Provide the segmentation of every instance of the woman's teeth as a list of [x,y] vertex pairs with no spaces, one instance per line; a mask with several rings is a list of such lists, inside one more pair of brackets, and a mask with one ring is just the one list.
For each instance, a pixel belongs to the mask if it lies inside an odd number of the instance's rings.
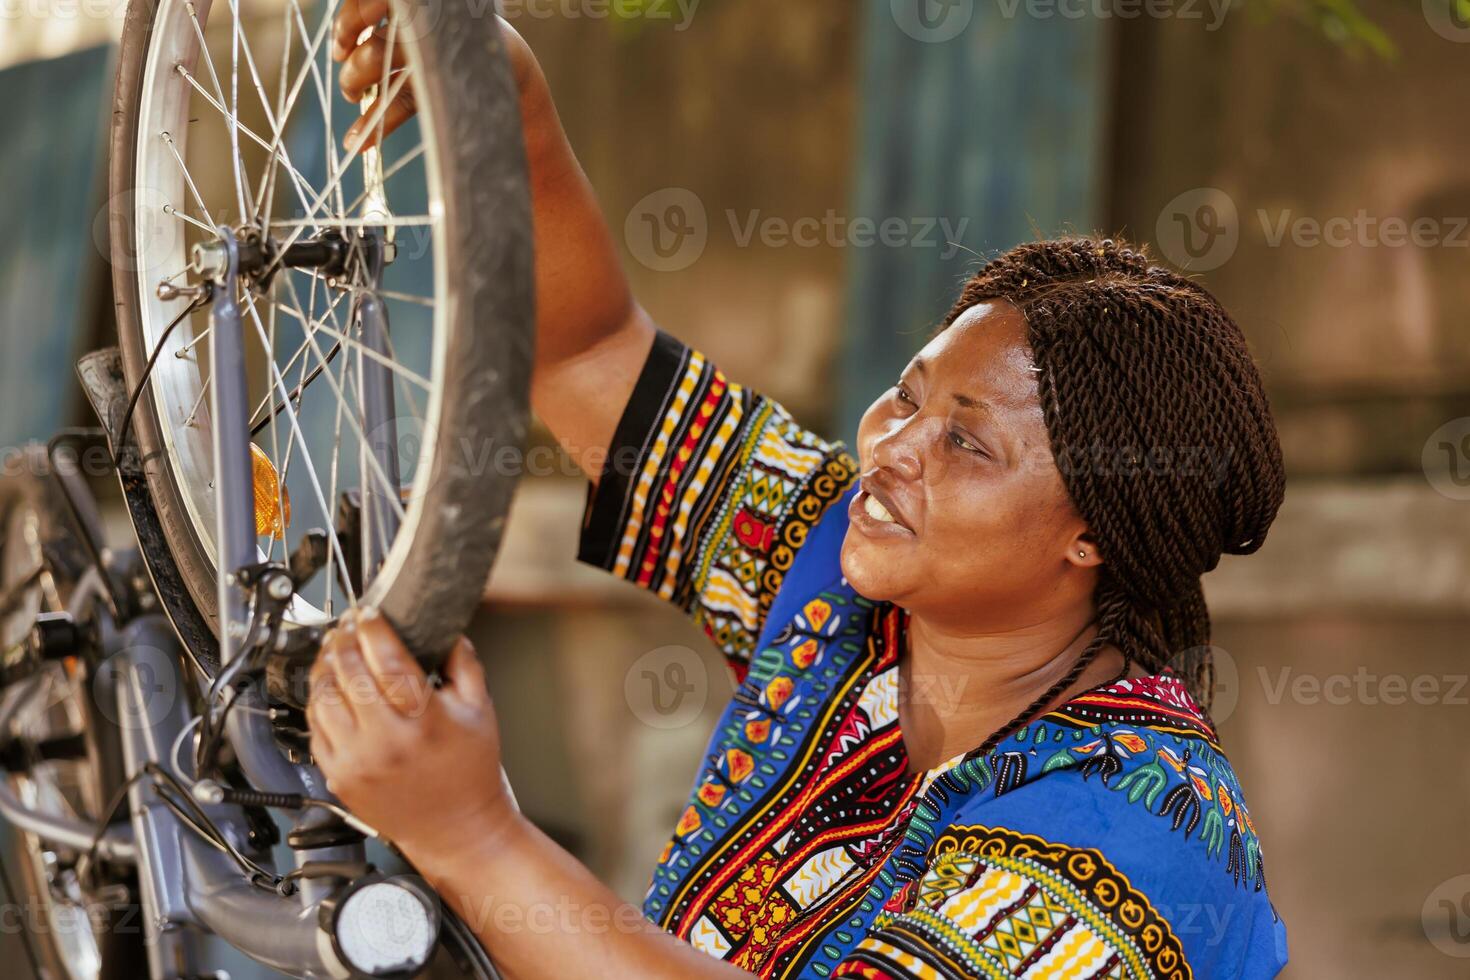
[[885,522],[896,522],[893,516],[873,495],[868,495],[865,500],[864,508],[868,516],[878,521]]

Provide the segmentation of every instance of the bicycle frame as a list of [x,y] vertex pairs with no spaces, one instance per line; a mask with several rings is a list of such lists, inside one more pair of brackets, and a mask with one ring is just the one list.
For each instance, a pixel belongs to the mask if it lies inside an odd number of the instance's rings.
[[[325,906],[349,880],[335,875],[299,879],[297,894],[286,898],[253,884],[230,858],[182,822],[147,780],[138,780],[129,789],[130,822],[125,829],[115,825],[97,839],[96,852],[107,860],[137,866],[152,980],[170,980],[201,975],[196,937],[209,932],[258,962],[288,974],[314,979],[359,976],[336,951]],[[78,621],[91,618],[102,624],[99,662],[119,666],[97,685],[96,695],[110,697],[120,720],[127,773],[139,773],[150,763],[173,770],[171,752],[193,720],[185,685],[196,682],[207,695],[212,678],[184,666],[199,659],[180,645],[177,632],[189,634],[181,609],[159,590],[173,622],[154,611],[122,623],[114,620],[100,571],[93,569],[75,591],[70,610]],[[220,518],[221,568],[241,568],[257,561],[240,314],[231,289],[218,281],[212,314],[214,390],[215,490]],[[331,799],[323,778],[314,767],[290,762],[280,751],[263,710],[265,698],[258,687],[251,687],[227,717],[225,733],[247,778],[256,790]],[[9,787],[0,782],[0,817],[54,844],[82,853],[92,848],[96,827],[27,808]],[[128,397],[115,349],[87,356],[78,370],[111,440]],[[247,652],[246,594],[236,575],[220,575],[220,670]],[[114,444],[114,454],[133,526],[143,545],[162,539],[136,454]],[[252,845],[244,808],[228,804],[201,806],[227,839],[274,872],[270,856]],[[360,843],[293,849],[296,868],[326,861],[365,866],[365,846]],[[0,732],[7,729],[28,692],[10,691],[0,702]],[[322,809],[301,810],[292,830],[307,830],[336,818]],[[229,263],[221,280],[238,270],[234,238],[224,234]],[[176,693],[162,711],[156,702],[159,688]],[[381,318],[372,325],[387,332]]]
[[[229,858],[180,822],[148,781],[137,781],[129,791],[130,822],[125,829],[114,825],[99,840],[98,853],[109,860],[137,866],[152,980],[173,980],[202,974],[193,928],[212,933],[257,961],[288,974],[309,977],[348,978],[355,974],[337,955],[321,921],[321,904],[330,893],[323,878],[310,883],[294,898],[274,896],[248,881]],[[188,678],[174,631],[163,615],[151,612],[117,630],[105,614],[101,661],[117,668],[100,674],[93,691],[100,697],[111,696],[120,725],[127,772],[140,772],[148,762],[172,768],[169,753],[191,721],[188,697],[181,696]],[[96,828],[78,821],[29,810],[7,785],[0,784],[0,815],[20,829],[81,853],[89,850]],[[255,853],[243,808],[223,804],[203,807],[211,819],[238,848]],[[362,860],[362,845],[349,848],[297,852],[298,866],[312,860]],[[13,690],[0,706],[0,730],[7,728],[30,691]],[[82,601],[73,605],[79,615],[99,599],[96,590],[78,589]],[[269,855],[259,855],[260,862],[270,869]],[[169,703],[160,707],[160,691]]]

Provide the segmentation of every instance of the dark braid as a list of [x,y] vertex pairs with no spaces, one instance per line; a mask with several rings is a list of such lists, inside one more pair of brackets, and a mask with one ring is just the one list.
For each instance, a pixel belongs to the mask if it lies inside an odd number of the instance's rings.
[[972,755],[983,755],[1072,686],[1106,645],[1153,673],[1171,667],[1207,709],[1213,682],[1210,621],[1200,577],[1217,566],[1222,553],[1247,554],[1259,549],[1284,497],[1281,450],[1261,380],[1239,326],[1201,285],[1151,263],[1144,251],[1113,239],[1080,237],[1023,244],[991,261],[969,280],[941,330],[978,302],[1007,301],[1024,315],[1051,449],[1071,499],[1092,533],[1103,562],[1095,596],[1098,631],[1067,674]]

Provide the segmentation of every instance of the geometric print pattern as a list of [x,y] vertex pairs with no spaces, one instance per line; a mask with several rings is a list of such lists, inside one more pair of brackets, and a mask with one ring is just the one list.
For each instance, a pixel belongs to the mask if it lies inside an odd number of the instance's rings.
[[1181,980],[1192,976],[1179,940],[1147,898],[1097,850],[1066,846],[1003,828],[964,826],[950,828],[935,841],[927,874],[894,894],[873,922],[872,930],[833,975],[843,977],[913,975],[913,963],[932,963],[938,972],[977,977],[1156,977]]
[[731,382],[702,355],[660,331],[619,426],[589,510],[579,558],[628,580],[686,610],[742,673],[752,654],[766,614],[809,530],[857,478],[857,464],[841,445],[828,443],[796,424],[779,404]]

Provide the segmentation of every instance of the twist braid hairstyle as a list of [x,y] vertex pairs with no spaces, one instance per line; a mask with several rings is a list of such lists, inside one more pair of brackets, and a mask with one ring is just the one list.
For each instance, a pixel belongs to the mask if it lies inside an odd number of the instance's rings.
[[[1151,262],[1144,251],[1114,239],[1072,237],[1020,245],[986,264],[968,281],[941,330],[978,302],[1005,301],[1023,314],[1051,448],[1071,500],[1091,530],[1103,563],[1095,596],[1099,630],[1072,671],[1017,719],[1020,725],[1069,687],[1108,643],[1120,649],[1127,663],[1137,662],[1154,674],[1169,665],[1207,709],[1213,681],[1209,617],[1200,576],[1216,567],[1222,554],[1247,554],[1259,549],[1284,497],[1282,454],[1263,385],[1240,328],[1203,287]],[[998,737],[974,754],[989,752]]]

